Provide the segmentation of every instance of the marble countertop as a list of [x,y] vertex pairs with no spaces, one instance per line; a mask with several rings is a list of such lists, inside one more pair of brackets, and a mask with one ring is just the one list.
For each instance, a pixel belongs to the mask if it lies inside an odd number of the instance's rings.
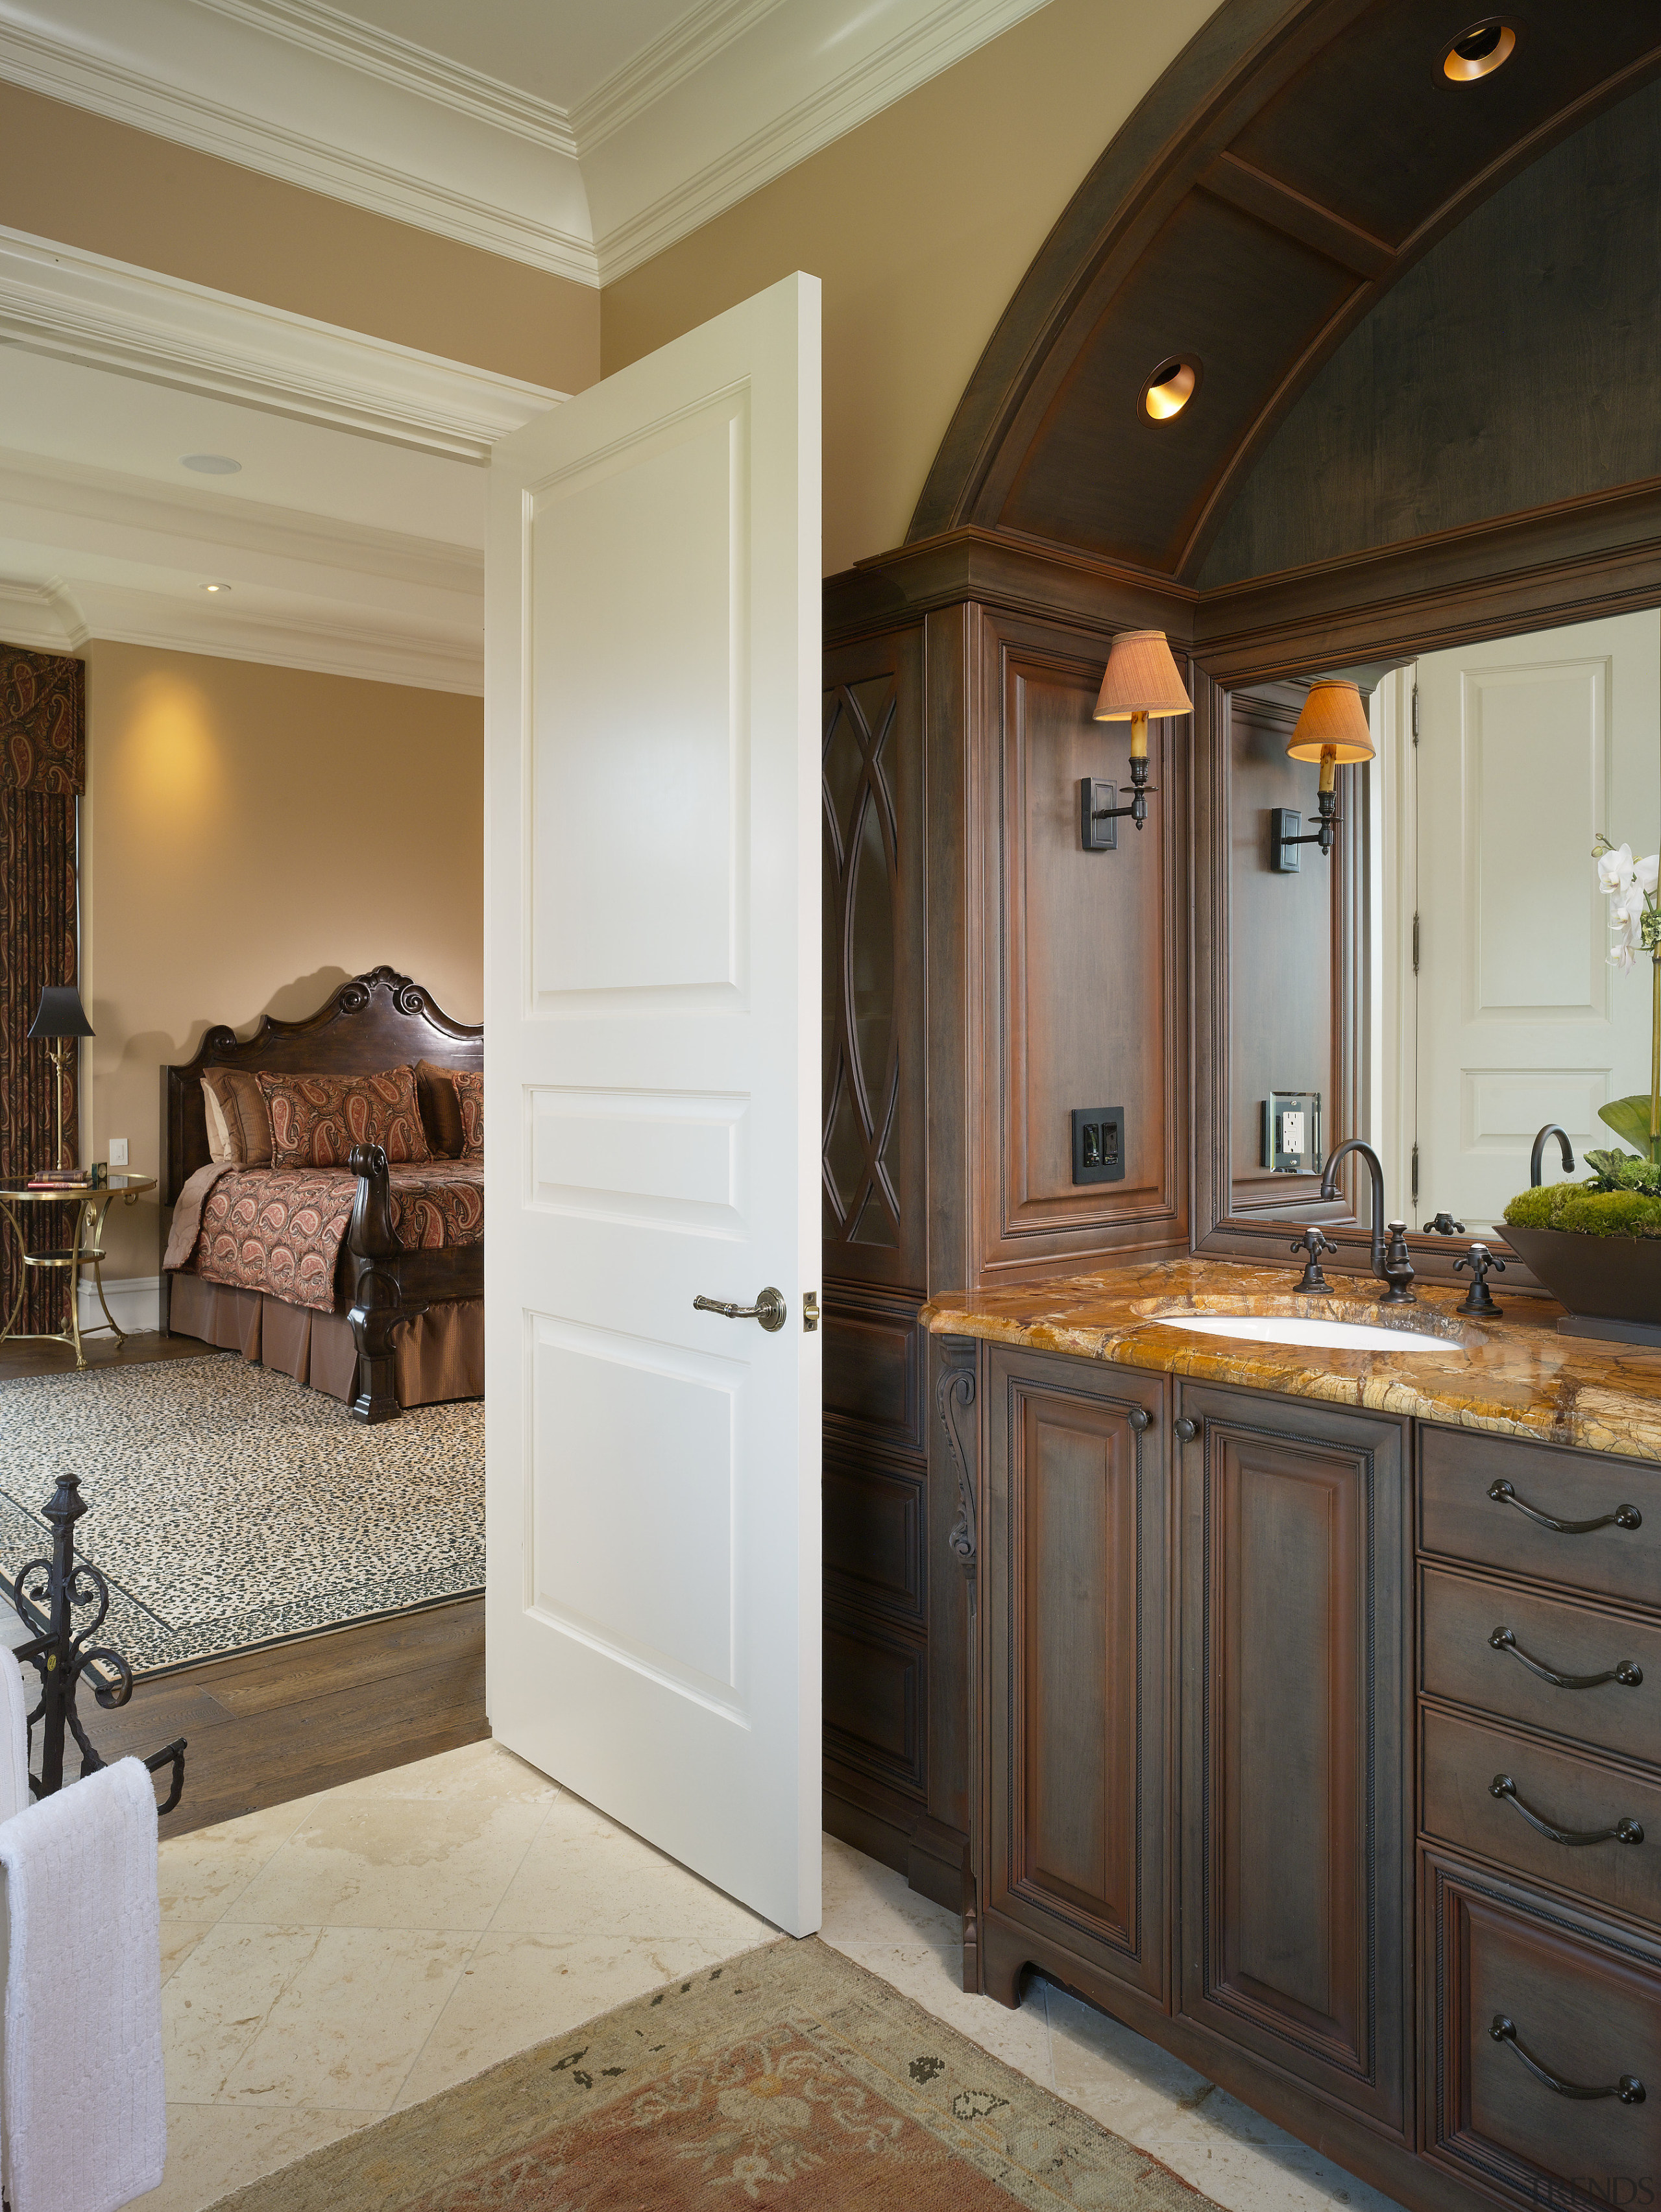
[[[935,1297],[922,1308],[922,1321],[934,1334],[958,1335],[1373,1410],[1440,1424],[1661,1461],[1661,1350],[1557,1335],[1558,1306],[1537,1298],[1506,1298],[1501,1279],[1491,1283],[1504,1318],[1482,1322],[1456,1312],[1465,1289],[1422,1285],[1412,1306],[1381,1310],[1373,1296],[1384,1289],[1371,1278],[1335,1276],[1329,1297],[1296,1296],[1296,1262],[1284,1270],[1195,1260],[1035,1279],[1007,1287]],[[1244,1298],[1273,1312],[1410,1328],[1443,1337],[1446,1347],[1386,1351],[1307,1346],[1189,1332],[1160,1319],[1160,1312],[1228,1313]]]

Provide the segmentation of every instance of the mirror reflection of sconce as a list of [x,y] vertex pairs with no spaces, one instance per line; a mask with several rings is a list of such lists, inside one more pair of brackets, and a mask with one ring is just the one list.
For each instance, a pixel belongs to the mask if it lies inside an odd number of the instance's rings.
[[1270,811],[1270,866],[1276,872],[1299,872],[1299,846],[1317,843],[1323,857],[1330,855],[1341,819],[1335,810],[1335,766],[1370,761],[1376,754],[1358,684],[1331,678],[1316,682],[1310,690],[1287,750],[1289,759],[1319,762],[1319,827],[1313,832],[1300,835],[1302,815],[1297,809],[1276,808]]
[[1130,767],[1132,796],[1129,805],[1118,805],[1118,786],[1086,777],[1080,781],[1080,833],[1083,849],[1099,851],[1116,848],[1116,819],[1129,816],[1140,832],[1147,817],[1147,799],[1154,793],[1148,783],[1147,732],[1149,718],[1189,714],[1194,711],[1163,632],[1157,630],[1123,631],[1114,639],[1093,716],[1097,721],[1129,720],[1131,724]]

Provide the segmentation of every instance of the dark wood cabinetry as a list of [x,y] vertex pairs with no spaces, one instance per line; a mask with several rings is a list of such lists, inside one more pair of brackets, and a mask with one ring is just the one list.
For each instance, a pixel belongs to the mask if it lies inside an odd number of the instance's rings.
[[1040,1937],[1163,2003],[1167,1985],[1167,1749],[1171,1707],[1168,1388],[1164,1380],[1060,1358],[993,1352],[987,1376],[988,1479],[983,1539],[982,1595],[987,1615],[986,1779],[989,1796],[981,1932],[989,1987],[1019,1972],[1031,1936]]
[[1403,2127],[1406,2069],[1406,1877],[1412,1827],[1401,1785],[1410,1689],[1407,1671],[1405,1430],[1394,1421],[1244,1392],[1184,1387],[1180,1395],[1183,1548],[1183,1931],[1180,2002],[1183,2014],[1393,2130]]

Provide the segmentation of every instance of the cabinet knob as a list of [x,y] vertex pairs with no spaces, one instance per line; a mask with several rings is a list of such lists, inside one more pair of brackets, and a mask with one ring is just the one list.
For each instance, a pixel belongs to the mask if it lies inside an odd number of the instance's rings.
[[1186,1417],[1180,1417],[1174,1423],[1175,1434],[1183,1443],[1192,1442],[1198,1434],[1198,1424],[1194,1420]]
[[1152,1425],[1152,1415],[1146,1408],[1135,1407],[1129,1412],[1128,1418],[1130,1427],[1137,1432],[1146,1431]]

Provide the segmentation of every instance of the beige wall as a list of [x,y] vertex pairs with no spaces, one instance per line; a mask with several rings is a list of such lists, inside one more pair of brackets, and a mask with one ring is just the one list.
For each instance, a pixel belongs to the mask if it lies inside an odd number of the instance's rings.
[[[459,1020],[483,1019],[483,738],[481,703],[475,698],[113,643],[88,647],[88,769],[83,813],[83,990],[95,1037],[85,1048],[90,1109],[82,1127],[82,1157],[105,1158],[110,1137],[126,1135],[134,1168],[157,1172],[161,1066],[192,1057],[206,1026],[225,1021],[246,1036],[265,1012],[290,1020],[311,1013],[341,981],[383,962],[416,978]],[[155,1202],[112,1212],[109,1274],[121,1279],[158,1273],[161,1217]]]
[[1005,306],[1068,201],[1129,113],[1213,10],[1215,0],[1052,0],[1044,9],[603,292],[602,358],[607,374],[799,268],[821,277],[824,289],[824,572],[832,573],[900,543],[948,422]]
[[599,374],[599,294],[594,289],[307,191],[7,83],[0,83],[0,224],[419,349],[570,392],[586,387]]

